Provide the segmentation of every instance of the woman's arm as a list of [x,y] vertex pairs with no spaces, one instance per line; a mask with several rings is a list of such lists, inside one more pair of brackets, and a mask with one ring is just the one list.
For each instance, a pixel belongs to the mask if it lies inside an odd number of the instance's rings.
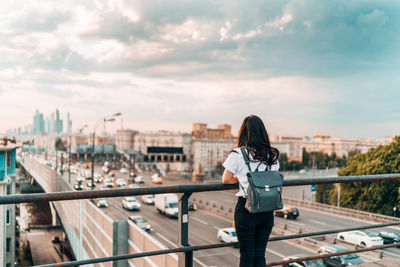
[[238,183],[238,178],[234,175],[233,174],[233,173],[226,169],[225,168],[222,178],[222,183],[225,184],[233,184]]

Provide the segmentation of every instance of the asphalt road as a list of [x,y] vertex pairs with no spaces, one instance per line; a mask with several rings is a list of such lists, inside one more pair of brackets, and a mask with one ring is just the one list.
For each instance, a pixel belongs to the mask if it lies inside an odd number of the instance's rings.
[[[146,218],[152,226],[151,235],[168,247],[178,247],[178,220],[168,218],[158,213],[154,207],[143,204],[139,212],[133,212],[123,209],[121,204],[122,198],[108,198],[109,207],[103,210],[113,218],[119,220],[127,219],[130,215],[139,214]],[[286,223],[292,228],[301,229],[305,232],[310,232],[341,228],[351,227],[368,224],[370,223],[346,217],[342,217],[312,210],[300,209],[300,215],[297,220],[285,220],[281,218],[275,218],[277,223]],[[217,232],[219,228],[231,227],[232,222],[203,210],[191,211],[189,215],[189,241],[191,245],[200,245],[217,243]],[[239,254],[238,249],[229,247],[210,250],[194,251],[194,256],[195,266],[238,266]],[[284,257],[291,255],[303,253],[316,254],[315,249],[309,249],[303,246],[297,246],[293,243],[288,241],[278,241],[268,243],[266,255],[268,261],[273,261],[280,260]],[[232,191],[220,191],[218,192],[209,192],[195,193],[192,195],[198,199],[206,199],[211,200],[227,207],[234,207],[236,199]],[[297,193],[296,198],[302,197],[301,191],[309,189],[309,187],[290,187],[291,194]],[[146,183],[139,186],[156,186],[151,181],[150,175],[143,175]],[[176,180],[164,180],[164,185],[182,184],[182,181]],[[393,248],[386,250],[396,255],[400,253],[400,249]],[[123,175],[115,171],[116,178],[124,177],[128,182],[128,174]],[[95,171],[101,173],[100,168]],[[350,248],[353,248],[345,244],[341,244]],[[379,232],[379,229],[371,231]],[[363,257],[362,252],[359,256]]]

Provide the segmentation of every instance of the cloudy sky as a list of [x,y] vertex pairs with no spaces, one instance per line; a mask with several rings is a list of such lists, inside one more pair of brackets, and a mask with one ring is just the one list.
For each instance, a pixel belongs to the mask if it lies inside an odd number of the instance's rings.
[[[58,1],[48,0],[4,0],[0,8],[0,131],[32,123],[33,115],[37,108],[47,116],[58,107],[63,117],[70,111],[75,130],[85,123],[91,124],[98,119],[116,112],[123,112],[123,127],[141,130],[171,130],[190,131],[192,122],[205,122],[212,126],[225,123],[232,124],[236,132],[244,116],[255,113],[264,119],[270,134],[298,135],[328,134],[341,137],[377,137],[400,134],[400,15],[400,2],[396,0],[389,1],[325,0],[239,1],[201,0],[197,1],[79,0]],[[121,126],[120,120],[109,126],[110,131]]]

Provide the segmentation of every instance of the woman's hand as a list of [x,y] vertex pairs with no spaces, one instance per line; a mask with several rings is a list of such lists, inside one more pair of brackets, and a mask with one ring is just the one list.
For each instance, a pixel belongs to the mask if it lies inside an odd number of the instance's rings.
[[222,183],[225,184],[234,184],[238,183],[238,179],[237,176],[236,176],[231,172],[229,170],[225,169],[222,177]]

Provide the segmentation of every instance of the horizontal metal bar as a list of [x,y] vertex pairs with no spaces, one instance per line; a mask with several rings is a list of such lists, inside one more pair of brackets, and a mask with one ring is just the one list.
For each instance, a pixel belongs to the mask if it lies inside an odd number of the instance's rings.
[[175,193],[185,193],[209,191],[215,191],[228,190],[237,188],[237,184],[230,185],[218,184],[205,184],[201,185],[187,185],[167,186],[132,188],[118,189],[98,190],[78,191],[55,192],[49,193],[23,194],[10,195],[8,196],[0,196],[0,205],[5,204],[26,203],[42,201],[59,201],[70,200],[85,199],[100,198],[115,197],[128,196],[152,194]]
[[[108,257],[76,261],[45,265],[46,266],[73,266],[87,264],[128,259],[135,258],[152,256],[164,254],[184,252],[218,248],[225,247],[233,246],[237,244],[237,242],[232,242],[230,243],[218,244],[214,244],[198,246],[187,246],[178,248],[161,250],[155,251],[145,252],[133,254],[127,254]],[[351,228],[345,228],[327,231],[309,233],[293,235],[286,236],[280,237],[271,237],[268,241],[277,241],[297,238],[320,235],[325,234],[330,234],[340,232],[358,230],[376,228],[391,226],[396,225],[400,225],[400,221],[396,222],[381,224],[363,226]],[[285,261],[282,263],[286,263],[289,261]],[[289,262],[295,262],[295,260]],[[302,259],[297,261],[303,261]],[[351,254],[349,253],[343,253],[346,254]]]
[[297,186],[301,185],[322,184],[342,183],[359,182],[369,182],[380,181],[399,180],[400,178],[400,174],[381,174],[377,175],[371,175],[349,176],[336,177],[320,178],[298,179],[289,180],[285,180],[284,182],[284,186]]
[[[128,189],[91,190],[89,191],[71,191],[46,193],[28,194],[24,194],[4,196],[0,196],[0,205],[5,204],[25,203],[43,201],[60,201],[67,200],[86,199],[104,197],[115,197],[139,195],[171,193],[186,193],[210,191],[218,191],[235,189],[239,186],[236,183],[231,185],[215,183],[208,184],[202,184],[169,186],[151,187]],[[375,175],[353,176],[342,177],[324,178],[285,180],[283,186],[292,186],[316,184],[341,183],[356,182],[366,182],[379,181],[396,180],[400,179],[400,174],[386,174],[382,175]]]
[[299,258],[287,260],[283,260],[269,263],[266,264],[266,266],[274,266],[286,264],[296,262],[304,262],[302,261],[321,259],[330,257],[344,255],[357,253],[371,251],[395,247],[400,247],[400,243],[393,243],[395,244],[377,246],[373,247],[363,248],[352,250],[333,253],[327,254],[321,254],[313,256]]
[[[39,266],[48,267],[75,266],[97,263],[112,261],[125,260],[136,258],[154,256],[156,255],[185,252],[224,247],[226,247],[233,243],[226,244],[218,244],[198,246],[190,246],[171,249],[160,250],[156,251],[145,252],[133,254],[126,254],[114,256],[75,261],[66,262],[43,265]],[[396,247],[400,247],[400,243],[394,243],[396,244],[385,245],[368,248],[364,248],[346,251],[334,253],[327,254],[323,254],[295,259],[285,260],[268,263],[267,262],[267,266],[273,266],[280,265],[288,263],[297,262],[301,262],[306,260],[310,260],[321,259],[330,257],[363,252]]]
[[213,245],[193,246],[188,246],[177,248],[160,250],[156,251],[143,252],[134,254],[126,254],[107,257],[100,258],[96,258],[84,260],[66,262],[58,263],[43,265],[36,265],[39,266],[48,267],[71,266],[75,266],[89,264],[105,262],[112,261],[124,260],[136,258],[153,256],[157,255],[175,253],[194,251],[205,249],[210,249],[231,246],[228,244],[211,244]]

